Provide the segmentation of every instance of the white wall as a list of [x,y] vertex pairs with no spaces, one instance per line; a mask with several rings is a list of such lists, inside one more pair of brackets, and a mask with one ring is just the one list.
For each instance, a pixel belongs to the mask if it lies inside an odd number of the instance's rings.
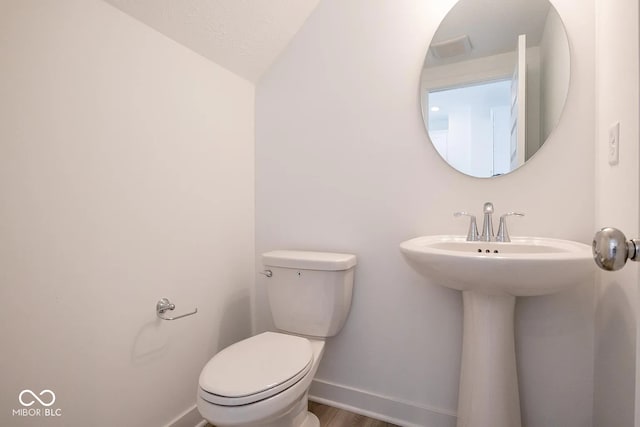
[[[353,252],[358,255],[353,307],[342,334],[329,340],[313,394],[419,426],[455,425],[462,327],[461,295],[437,286],[413,272],[403,260],[397,247],[402,240],[425,234],[466,233],[467,223],[451,216],[456,209],[480,213],[483,201],[493,201],[499,213],[514,210],[528,215],[510,222],[511,234],[559,237],[590,243],[593,234],[594,176],[594,110],[594,9],[593,2],[553,1],[566,25],[572,50],[571,88],[561,124],[531,162],[514,173],[495,179],[474,179],[458,173],[445,164],[429,142],[422,121],[418,86],[423,59],[432,34],[454,1],[418,0],[350,0],[324,0],[256,88],[256,254],[272,249],[291,248]],[[517,344],[523,417],[527,427],[591,427],[593,387],[593,282],[580,287],[558,295],[519,300],[516,311]],[[262,278],[256,285],[256,330],[272,327]]]
[[[608,226],[619,228],[630,238],[637,238],[639,234],[640,176],[638,172],[640,151],[638,145],[640,134],[638,123],[640,112],[638,104],[640,96],[639,83],[638,4],[637,0],[598,0],[597,5],[597,30],[596,83],[597,91],[596,114],[597,119],[596,142],[596,228]],[[636,383],[636,341],[637,291],[639,272],[637,263],[630,263],[617,273],[600,273],[596,317],[594,418],[594,426],[632,426],[634,422],[634,399]],[[618,166],[608,166],[608,128],[616,122],[620,122],[620,162]],[[640,419],[636,418],[636,426]]]
[[[1,355],[0,424],[15,426],[51,425],[78,426],[162,426],[194,405],[198,375],[205,362],[220,348],[250,334],[250,294],[253,281],[254,225],[254,86],[97,0],[3,0],[0,5],[0,294]],[[57,419],[19,418],[10,414],[20,406],[17,395],[24,389],[53,391],[62,416]],[[199,314],[173,322],[156,320],[155,305],[160,297],[170,297],[177,306],[176,315],[198,306]]]

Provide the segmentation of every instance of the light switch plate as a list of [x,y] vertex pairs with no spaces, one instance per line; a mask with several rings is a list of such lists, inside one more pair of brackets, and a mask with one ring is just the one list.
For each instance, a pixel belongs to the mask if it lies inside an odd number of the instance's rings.
[[617,122],[610,126],[609,130],[608,139],[608,161],[611,166],[619,164],[619,142],[620,128],[620,124],[621,123]]

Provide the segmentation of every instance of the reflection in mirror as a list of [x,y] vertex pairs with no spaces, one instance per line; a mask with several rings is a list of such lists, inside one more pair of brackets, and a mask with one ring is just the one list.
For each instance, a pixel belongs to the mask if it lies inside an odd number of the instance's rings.
[[490,177],[508,173],[520,167],[538,151],[558,123],[564,106],[569,86],[570,64],[569,44],[563,24],[555,8],[546,0],[460,0],[444,19],[434,36],[426,56],[421,78],[421,98],[423,118],[430,138],[441,157],[460,172],[477,177]]

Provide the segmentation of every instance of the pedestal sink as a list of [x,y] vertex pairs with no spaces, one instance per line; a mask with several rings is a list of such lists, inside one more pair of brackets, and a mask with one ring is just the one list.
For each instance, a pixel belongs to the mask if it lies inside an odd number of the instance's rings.
[[510,242],[468,242],[464,236],[436,235],[415,238],[401,243],[400,249],[410,266],[439,285],[462,291],[464,312],[463,333],[463,348],[458,409],[458,427],[521,427],[521,421],[514,338],[514,310],[516,297],[551,294],[586,281],[595,269],[590,246],[576,242],[557,239],[530,237],[512,237]]

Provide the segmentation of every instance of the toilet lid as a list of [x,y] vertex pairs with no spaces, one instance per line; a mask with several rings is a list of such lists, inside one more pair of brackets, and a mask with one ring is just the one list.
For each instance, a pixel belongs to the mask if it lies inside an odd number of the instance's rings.
[[306,338],[272,332],[265,332],[232,345],[218,353],[207,363],[200,376],[199,382],[200,388],[207,394],[202,397],[214,404],[229,406],[244,405],[273,396],[302,379],[311,368],[313,356],[311,344]]

